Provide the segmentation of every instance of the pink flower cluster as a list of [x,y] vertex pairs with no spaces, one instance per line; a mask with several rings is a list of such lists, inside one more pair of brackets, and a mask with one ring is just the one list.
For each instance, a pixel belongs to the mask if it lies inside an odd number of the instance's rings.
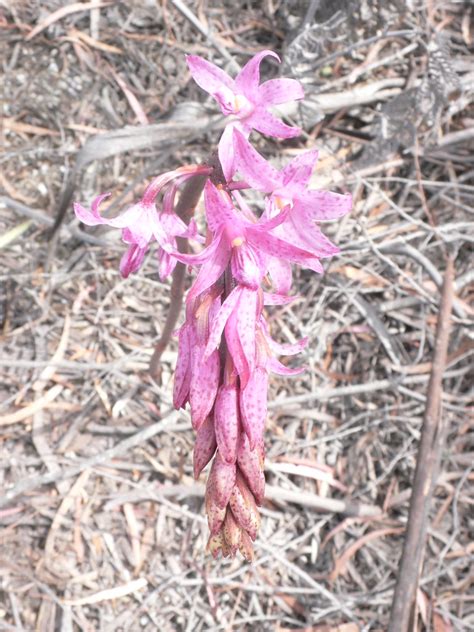
[[[267,414],[267,386],[270,372],[286,375],[296,375],[302,370],[288,368],[277,359],[278,355],[296,354],[306,346],[306,339],[291,345],[277,343],[270,335],[263,306],[290,302],[291,264],[297,264],[319,273],[323,271],[321,259],[333,256],[339,250],[322,234],[317,221],[340,218],[351,209],[351,196],[309,189],[310,177],[317,159],[317,151],[301,153],[279,172],[252,147],[248,139],[253,129],[278,139],[297,136],[300,130],[285,124],[269,111],[270,106],[303,97],[302,85],[291,79],[273,79],[260,84],[260,63],[266,55],[278,59],[274,52],[263,51],[252,58],[233,79],[218,67],[197,56],[187,56],[188,65],[195,82],[215,98],[228,121],[219,143],[218,152],[222,174],[206,166],[187,166],[159,176],[147,188],[140,202],[115,219],[104,219],[98,212],[105,195],[96,198],[90,211],[76,203],[75,211],[80,220],[89,225],[105,223],[122,229],[122,238],[130,246],[121,263],[121,271],[124,276],[139,269],[152,239],[158,242],[159,271],[162,279],[171,273],[177,261],[200,268],[187,297],[185,322],[178,331],[178,353],[173,396],[176,409],[189,405],[196,438],[194,453],[194,474],[197,479],[205,467],[212,461],[206,489],[206,507],[210,530],[209,549],[214,555],[234,556],[238,549],[247,560],[253,559],[252,541],[256,538],[260,522],[258,507],[264,499],[264,430]],[[179,185],[195,175],[208,175],[204,190],[204,203],[207,227],[206,239],[200,238],[194,222],[187,226],[174,212],[175,198]],[[198,254],[182,254],[176,247],[176,237],[187,237],[206,243]],[[264,194],[261,214],[253,211],[244,191],[251,188]],[[162,208],[158,211],[155,199],[163,192]]]

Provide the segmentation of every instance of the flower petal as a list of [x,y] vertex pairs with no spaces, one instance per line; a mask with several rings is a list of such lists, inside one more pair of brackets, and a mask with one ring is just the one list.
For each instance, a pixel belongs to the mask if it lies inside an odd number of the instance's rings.
[[267,404],[268,372],[263,368],[257,367],[252,374],[245,388],[241,391],[240,398],[240,405],[242,425],[249,440],[250,449],[253,450],[258,443],[263,440],[263,433],[267,416]]
[[211,243],[198,254],[192,254],[182,253],[174,249],[171,253],[177,260],[185,264],[194,265],[200,265],[205,263],[212,259],[219,247],[222,236],[222,232],[218,232],[213,237]]
[[206,212],[206,217],[210,230],[216,234],[227,224],[235,225],[242,230],[244,223],[235,208],[228,194],[218,188],[208,180],[204,190],[204,197]]
[[290,343],[279,343],[270,337],[269,344],[272,351],[277,354],[286,356],[300,354],[307,346],[308,342],[308,338],[304,337],[297,342],[292,344]]
[[269,357],[267,364],[267,369],[272,372],[279,375],[290,376],[294,376],[299,375],[305,372],[306,368],[304,367],[293,368],[287,367],[274,357]]
[[[273,257],[269,257],[267,263],[267,270],[270,275],[273,287],[276,293],[276,296],[286,295],[290,291],[292,280],[292,269],[290,263],[284,260]],[[282,301],[286,301],[286,298],[291,299],[289,302],[295,298],[293,297],[289,297],[281,296]],[[271,304],[287,304],[284,302],[277,302],[275,303],[268,303]]]
[[225,271],[229,258],[229,253],[225,247],[218,247],[215,252],[215,256],[204,263],[201,268],[189,292],[186,300],[190,301],[209,288],[216,282]]
[[234,128],[234,124],[228,124],[225,128],[219,141],[218,148],[218,153],[219,159],[226,181],[230,181],[235,173],[236,168],[233,139],[232,133]]
[[197,432],[194,447],[193,460],[194,478],[197,480],[200,474],[214,455],[217,445],[214,429],[214,424],[212,416],[210,416],[202,424]]
[[220,344],[223,331],[228,319],[235,307],[240,297],[241,287],[237,286],[231,292],[224,301],[211,324],[208,341],[205,349],[204,358],[211,354]]
[[[322,273],[323,269],[318,259],[311,253],[267,233],[247,230],[249,242],[256,248],[259,248],[265,252],[281,259],[285,259],[316,271]],[[280,228],[284,229],[282,224]]]
[[298,207],[292,209],[290,220],[284,227],[285,233],[285,237],[292,235],[291,240],[294,244],[320,258],[331,257],[340,252],[340,249],[327,238],[313,221],[308,221],[304,215],[298,214]]
[[304,90],[302,84],[296,80],[288,78],[279,78],[275,79],[271,79],[261,84],[258,89],[258,103],[262,105],[276,105],[304,98]]
[[266,257],[260,252],[251,247],[245,242],[233,248],[232,247],[231,264],[231,270],[233,278],[240,284],[254,291],[258,289],[265,273],[266,269]]
[[260,191],[271,192],[281,184],[281,178],[279,172],[259,154],[238,130],[233,130],[233,138],[236,160],[238,168],[243,177],[250,186]]
[[318,150],[312,150],[300,154],[291,161],[282,171],[282,176],[283,186],[296,192],[300,193],[304,193],[310,179],[312,172],[315,167],[318,157]]
[[[277,293],[273,293],[263,292],[264,304],[265,306],[270,305],[268,306],[275,305],[286,305],[291,303],[295,300],[301,297],[297,295],[291,296],[284,295]],[[278,262],[280,261],[272,257],[272,261],[276,261]]]
[[352,196],[349,194],[343,195],[328,191],[309,190],[299,197],[298,206],[301,207],[301,211],[308,220],[314,220],[318,221],[335,219],[341,217],[350,212],[352,205]]
[[74,203],[73,206],[76,217],[83,223],[90,226],[105,224],[109,221],[100,215],[99,211],[99,207],[103,200],[110,196],[112,193],[105,193],[96,197],[93,201],[91,206],[91,210],[87,209],[78,203]]
[[136,272],[141,267],[148,247],[142,248],[136,244],[132,244],[122,256],[119,267],[120,272],[123,278],[127,278],[132,273]]
[[268,50],[263,50],[252,57],[241,70],[236,77],[235,82],[235,88],[237,93],[242,92],[252,103],[257,103],[259,83],[260,81],[260,64],[264,57],[269,56],[273,57],[280,63],[280,58],[275,52]]
[[220,387],[216,400],[214,412],[214,425],[219,453],[226,463],[235,463],[237,456],[238,439],[240,428],[240,424],[238,406],[238,394],[237,387],[232,385],[228,385]]
[[210,94],[213,95],[217,92],[224,86],[232,90],[234,85],[234,80],[223,70],[214,64],[196,55],[186,55],[186,62],[195,82],[203,89]]
[[172,256],[160,248],[158,251],[158,259],[159,261],[158,268],[160,280],[163,281],[173,272],[176,266],[177,262]]
[[299,128],[286,125],[279,119],[262,107],[258,107],[248,118],[246,122],[256,130],[268,136],[280,138],[290,138],[298,136],[301,132]]

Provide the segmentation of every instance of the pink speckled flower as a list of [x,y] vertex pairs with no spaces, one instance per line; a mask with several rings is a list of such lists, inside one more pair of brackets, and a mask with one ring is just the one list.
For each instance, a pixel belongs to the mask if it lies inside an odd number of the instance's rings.
[[[340,250],[322,232],[316,222],[340,218],[350,211],[352,204],[352,197],[327,191],[309,189],[310,178],[319,153],[313,150],[300,154],[280,171],[276,169],[259,154],[239,131],[234,130],[234,144],[237,167],[248,185],[267,194],[265,217],[269,218],[278,216],[282,208],[287,208],[286,219],[271,232],[275,235],[310,253],[318,259],[335,256]],[[286,293],[291,285],[291,269],[287,262],[272,259],[268,263],[268,269],[277,290]],[[313,269],[321,273],[323,269],[321,265],[319,270]]]
[[174,256],[182,262],[202,266],[187,299],[192,300],[198,295],[213,285],[223,274],[230,262],[232,275],[237,283],[254,290],[259,288],[266,271],[267,257],[269,255],[319,271],[321,267],[319,259],[309,252],[282,238],[272,235],[271,231],[285,220],[285,209],[274,217],[252,222],[235,208],[229,194],[208,181],[205,187],[205,204],[208,227],[212,233],[212,240],[209,246],[197,255],[190,255],[173,252]]
[[229,181],[235,171],[232,132],[235,127],[248,136],[253,129],[267,135],[279,138],[290,138],[300,134],[300,130],[285,124],[267,110],[271,106],[303,98],[304,92],[300,83],[292,79],[272,79],[260,84],[260,63],[264,57],[270,56],[280,61],[277,54],[266,49],[255,55],[240,71],[234,80],[220,68],[198,56],[187,55],[187,63],[192,75],[197,84],[216,99],[223,114],[233,116],[233,121],[227,125],[221,138],[218,149],[219,157],[226,179]]
[[[141,200],[115,218],[104,218],[100,213],[99,208],[101,203],[111,194],[107,193],[98,196],[93,200],[90,211],[78,203],[74,203],[74,210],[77,217],[81,222],[89,226],[104,225],[122,229],[122,240],[130,246],[121,259],[120,270],[123,277],[127,277],[138,270],[142,264],[150,243],[153,239],[157,241],[160,247],[158,254],[160,278],[164,279],[172,272],[176,264],[176,259],[170,256],[176,248],[176,237],[198,238],[196,226],[193,220],[188,227],[173,211],[174,197],[177,189],[177,185],[196,175],[209,174],[211,170],[207,167],[189,165],[166,173],[154,179],[147,188]],[[158,211],[155,204],[156,198],[161,189],[173,182],[169,195],[165,195],[162,212]]]

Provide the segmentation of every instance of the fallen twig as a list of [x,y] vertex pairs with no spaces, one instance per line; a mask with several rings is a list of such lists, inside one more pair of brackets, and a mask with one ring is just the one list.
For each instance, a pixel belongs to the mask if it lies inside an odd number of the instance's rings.
[[427,531],[428,517],[435,480],[436,471],[442,448],[441,438],[443,434],[440,422],[440,410],[443,374],[445,369],[453,298],[453,289],[454,267],[452,259],[448,258],[443,287],[437,327],[435,349],[432,369],[429,382],[426,407],[417,458],[417,462],[411,497],[405,542],[393,601],[388,632],[407,632],[413,628],[414,612],[421,561]]

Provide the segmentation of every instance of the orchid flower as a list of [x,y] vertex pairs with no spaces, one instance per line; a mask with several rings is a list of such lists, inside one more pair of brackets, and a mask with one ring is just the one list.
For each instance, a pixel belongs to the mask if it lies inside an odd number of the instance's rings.
[[280,171],[275,168],[259,154],[238,130],[233,130],[236,159],[239,170],[245,180],[252,188],[270,195],[270,202],[274,208],[279,209],[289,204],[291,208],[289,217],[299,218],[302,222],[301,232],[314,230],[314,221],[320,221],[336,219],[342,217],[350,211],[352,203],[351,195],[342,195],[328,191],[314,190],[309,190],[310,179],[318,158],[318,150],[312,150],[302,153],[292,160]]
[[124,279],[141,267],[150,243],[154,238],[158,243],[160,247],[158,256],[160,263],[159,271],[161,280],[165,278],[173,271],[177,261],[169,255],[176,249],[176,237],[199,238],[194,220],[187,226],[172,210],[172,205],[174,201],[174,194],[167,197],[162,212],[158,211],[155,205],[155,200],[159,192],[171,182],[180,183],[195,175],[210,173],[210,168],[190,165],[166,173],[156,178],[147,188],[141,200],[115,218],[104,218],[100,213],[99,206],[111,194],[107,193],[97,196],[92,202],[90,210],[77,203],[74,204],[74,210],[77,218],[83,223],[90,226],[105,225],[122,229],[122,240],[130,245],[120,262],[120,271]]
[[285,209],[273,218],[252,222],[236,210],[229,195],[208,181],[205,187],[205,203],[208,226],[213,234],[212,243],[198,255],[189,255],[173,252],[174,256],[181,262],[202,266],[198,275],[188,295],[188,300],[192,300],[216,282],[230,263],[232,275],[239,284],[254,290],[258,289],[266,271],[267,256],[271,255],[320,272],[321,266],[318,258],[308,251],[298,247],[286,240],[273,235],[269,232],[285,220]]
[[[267,194],[264,217],[269,218],[279,214],[282,208],[288,208],[286,219],[272,231],[276,236],[286,238],[296,246],[307,251],[317,258],[326,258],[336,255],[340,251],[321,231],[316,222],[339,218],[348,213],[353,202],[350,195],[342,195],[328,191],[312,190],[308,189],[312,172],[318,157],[318,152],[314,150],[303,153],[295,158],[285,167],[279,171],[270,164],[255,150],[241,133],[234,129],[234,142],[237,168],[248,185]],[[268,270],[277,291],[287,293],[291,285],[291,267],[286,262],[272,258],[267,263]],[[324,272],[321,265],[319,272]]]
[[248,136],[253,129],[270,136],[280,138],[291,138],[300,134],[300,130],[285,124],[268,111],[269,106],[276,105],[303,98],[304,92],[300,83],[292,79],[272,79],[260,84],[260,63],[264,57],[270,56],[281,62],[277,54],[271,51],[265,50],[260,52],[247,62],[234,79],[220,68],[198,56],[188,55],[186,59],[192,75],[197,84],[216,99],[224,116],[233,115],[233,121],[227,125],[219,143],[218,154],[225,177],[229,181],[235,171],[232,132],[235,127]]

